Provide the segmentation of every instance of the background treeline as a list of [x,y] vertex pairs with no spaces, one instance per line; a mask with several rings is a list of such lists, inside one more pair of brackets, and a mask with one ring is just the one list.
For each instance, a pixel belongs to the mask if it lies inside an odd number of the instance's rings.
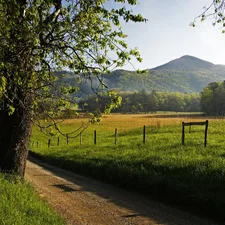
[[[113,110],[113,112],[122,113],[144,113],[160,111],[165,111],[186,112],[197,112],[201,111],[200,108],[200,95],[197,93],[191,94],[187,94],[176,92],[159,92],[153,91],[149,93],[144,90],[132,93],[118,93],[122,98],[121,106]],[[96,101],[96,96],[89,96],[88,100],[80,102],[80,108],[84,111],[94,112],[97,109],[102,112],[104,108],[108,101],[108,98],[106,97],[101,98]]]
[[202,110],[203,111],[209,115],[225,115],[225,81],[221,82],[213,82],[208,84],[203,90],[200,94],[201,100],[200,98],[200,102]]

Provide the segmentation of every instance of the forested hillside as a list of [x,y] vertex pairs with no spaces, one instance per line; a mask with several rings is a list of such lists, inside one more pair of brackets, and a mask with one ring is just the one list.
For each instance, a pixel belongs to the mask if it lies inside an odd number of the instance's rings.
[[[214,64],[197,58],[192,56],[185,56],[171,61],[165,64],[158,67],[152,69],[148,69],[145,74],[138,74],[137,72],[124,70],[116,70],[109,74],[105,74],[100,77],[109,89],[115,89],[124,92],[131,92],[143,90],[150,92],[154,90],[158,92],[173,92],[190,93],[194,93],[202,91],[204,87],[211,82],[216,82],[225,80],[225,65],[214,65]],[[79,87],[80,91],[78,92],[78,96],[84,97],[90,94],[93,94],[91,87],[95,90],[99,88],[97,85],[96,78],[92,77],[92,79],[83,79]],[[64,78],[63,81],[73,85],[77,85],[77,79],[79,76],[78,74],[75,78],[71,73],[64,72],[66,80]],[[59,72],[58,75],[63,73],[63,72]]]
[[223,81],[225,78],[225,66],[221,65],[215,65],[209,62],[190,56],[184,56],[168,63],[158,67],[151,69],[147,70],[147,74],[137,74],[136,72],[123,70],[117,70],[108,75],[104,76],[106,83],[110,88],[114,88],[118,89],[122,91],[136,91],[144,89],[147,91],[151,91],[153,90],[165,92],[177,92],[188,93],[199,92],[209,83],[215,81]]

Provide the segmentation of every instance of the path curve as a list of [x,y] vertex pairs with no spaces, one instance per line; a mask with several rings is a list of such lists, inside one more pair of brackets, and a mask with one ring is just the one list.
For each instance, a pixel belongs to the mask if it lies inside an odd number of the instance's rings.
[[33,158],[31,158],[27,163],[27,167],[25,176],[26,180],[32,184],[37,190],[40,196],[43,198],[58,211],[60,215],[64,217],[69,224],[80,225],[160,225],[218,225],[218,223],[204,220],[185,212],[169,207],[157,202],[148,200],[141,195],[131,192],[85,177],[51,166]]

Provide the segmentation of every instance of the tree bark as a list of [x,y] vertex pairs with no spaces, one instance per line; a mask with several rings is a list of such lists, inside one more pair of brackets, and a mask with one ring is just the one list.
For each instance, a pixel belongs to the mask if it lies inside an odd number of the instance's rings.
[[0,125],[0,171],[8,173],[14,173],[18,175],[23,178],[24,176],[28,151],[29,140],[31,133],[31,118],[28,112],[23,109],[25,108],[18,106],[13,114],[9,115],[7,110],[1,109],[0,114],[1,112]]
[[[3,97],[1,98],[0,107],[0,172],[14,173],[23,178],[25,173],[26,161],[28,154],[29,139],[31,134],[31,115],[32,113],[30,109],[31,97],[27,92],[28,88],[28,83],[32,82],[31,77],[33,65],[33,62],[28,60],[33,46],[29,34],[28,24],[24,17],[28,1],[26,0],[17,0],[18,6],[15,4],[7,3],[6,8],[7,13],[6,14],[9,24],[15,24],[9,26],[8,35],[9,33],[9,39],[6,34],[5,41],[5,48],[2,44],[2,60],[4,67],[1,71],[0,75],[4,77],[8,86],[4,93]],[[16,110],[10,115],[9,112],[10,112],[9,107]]]

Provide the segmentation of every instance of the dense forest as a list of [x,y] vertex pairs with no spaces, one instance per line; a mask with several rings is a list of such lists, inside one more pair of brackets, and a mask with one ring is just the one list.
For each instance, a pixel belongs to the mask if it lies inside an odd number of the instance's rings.
[[[119,108],[113,110],[113,112],[124,113],[146,113],[151,112],[153,113],[157,111],[164,111],[187,112],[200,112],[200,97],[198,93],[192,94],[185,94],[177,92],[159,92],[153,91],[149,93],[144,90],[132,93],[118,93],[122,98],[122,102]],[[96,101],[96,96],[90,96],[87,101],[83,101],[79,104],[83,111],[95,112],[97,108],[102,112],[105,106],[109,101],[109,97],[106,96],[101,98]]]
[[[144,89],[140,91],[131,93],[127,92],[121,93],[118,94],[122,97],[122,102],[120,107],[113,110],[113,112],[124,113],[146,113],[150,112],[153,113],[157,111],[163,111],[186,112],[203,112],[209,115],[216,115],[225,116],[225,81],[221,82],[211,82],[199,93],[186,94],[177,92],[158,92],[154,91],[150,92],[145,91]],[[83,111],[96,112],[103,112],[105,106],[110,100],[109,96],[104,96],[96,101],[96,96],[92,95],[93,96],[89,96],[88,100],[80,102],[80,107]]]
[[201,99],[200,100],[200,104],[203,111],[209,115],[225,115],[225,81],[221,82],[213,82],[208,84],[203,90],[200,94]]

